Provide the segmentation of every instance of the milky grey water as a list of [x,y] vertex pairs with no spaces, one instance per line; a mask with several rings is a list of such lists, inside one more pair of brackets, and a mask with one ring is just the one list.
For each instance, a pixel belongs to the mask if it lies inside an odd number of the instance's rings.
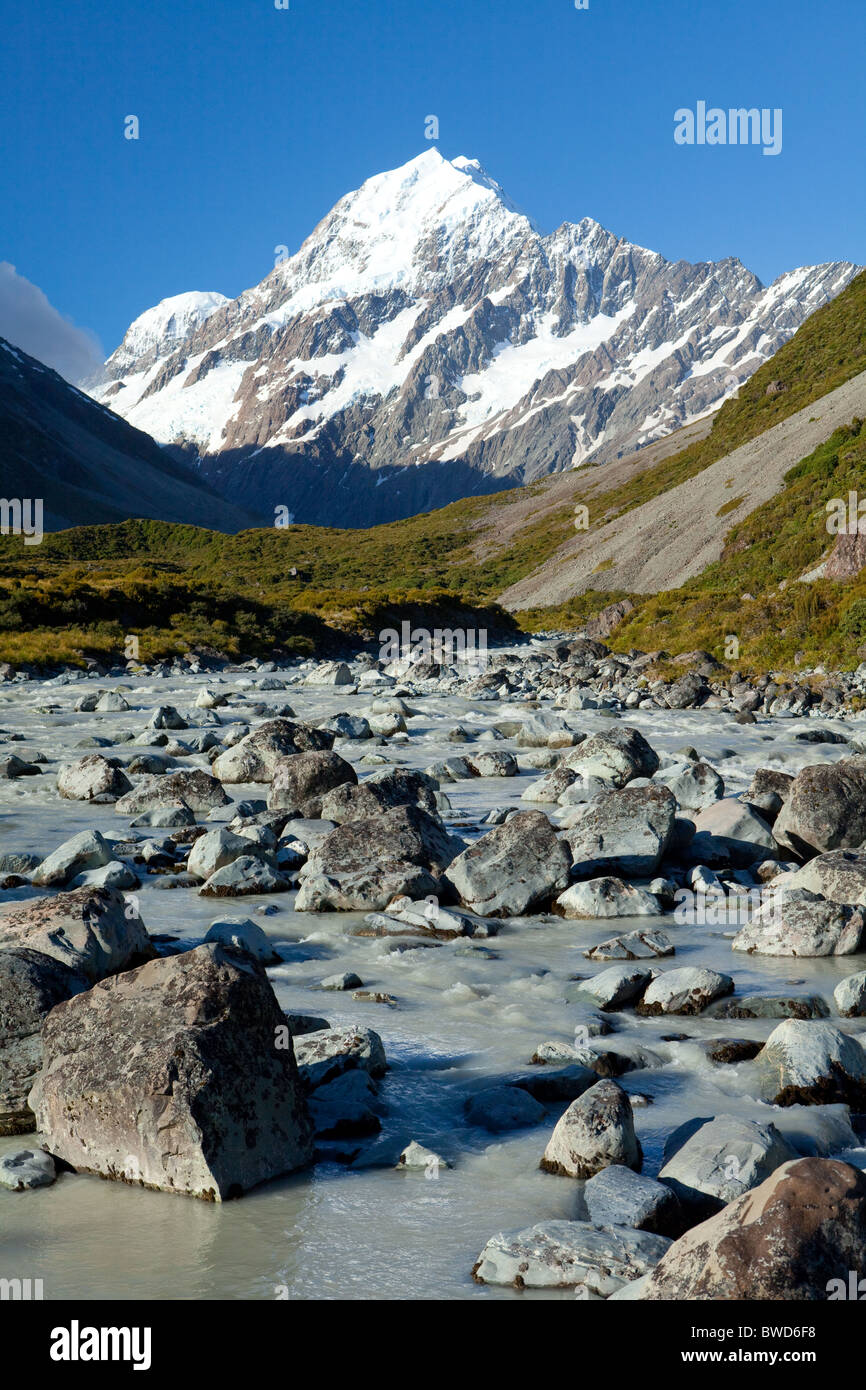
[[[473,1089],[525,1068],[536,1046],[545,1040],[573,1041],[576,1008],[572,978],[608,968],[583,958],[583,951],[621,931],[649,924],[669,932],[677,953],[661,967],[701,964],[733,974],[738,993],[821,993],[829,1003],[837,980],[866,966],[863,956],[816,960],[756,958],[732,953],[728,928],[677,925],[672,917],[579,923],[541,917],[507,925],[489,945],[496,959],[455,942],[393,955],[382,940],[347,936],[362,914],[295,914],[290,893],[214,904],[188,889],[158,890],[146,875],[138,895],[147,929],[197,943],[217,915],[254,915],[283,959],[269,974],[283,1008],[372,1027],[383,1039],[391,1069],[382,1085],[383,1129],[351,1167],[331,1161],[221,1206],[68,1174],[50,1188],[20,1195],[0,1190],[0,1277],[42,1278],[46,1299],[311,1299],[571,1297],[564,1293],[525,1294],[480,1287],[471,1281],[471,1266],[489,1236],[551,1218],[577,1216],[580,1183],[542,1173],[537,1165],[562,1106],[551,1107],[541,1126],[497,1137],[466,1125],[462,1107]],[[114,688],[110,679],[55,686],[30,682],[0,689],[0,727],[26,735],[8,751],[45,753],[50,760],[42,777],[0,783],[0,849],[45,853],[83,827],[119,837],[129,824],[112,807],[60,801],[53,783],[58,764],[83,752],[74,745],[89,734],[107,737],[143,728],[156,704],[171,703],[186,712],[201,687],[238,691],[245,677],[228,674],[123,683],[132,709],[121,714],[75,714],[72,703],[88,687]],[[659,1056],[659,1067],[626,1073],[620,1085],[653,1101],[634,1113],[648,1174],[657,1173],[666,1135],[693,1116],[734,1113],[802,1125],[808,1121],[757,1103],[749,1065],[712,1067],[688,1043],[660,1043],[661,1035],[680,1031],[694,1037],[766,1037],[775,1022],[638,1018],[629,1012],[614,1015],[613,1045],[636,1040]],[[729,793],[742,792],[758,765],[790,770],[844,755],[843,747],[797,743],[793,734],[815,721],[764,721],[745,727],[714,711],[628,711],[622,718],[640,729],[661,755],[690,743],[722,772]],[[422,767],[469,750],[444,738],[455,722],[480,729],[526,713],[526,705],[413,695],[409,742],[377,750],[402,765]],[[455,829],[476,834],[478,820],[492,805],[520,805],[520,794],[540,773],[526,769],[518,779],[474,779],[444,786],[455,810]],[[282,693],[245,692],[273,708],[289,700],[299,718],[315,720],[343,710],[360,711],[374,697],[292,686]],[[323,976],[347,969],[357,971],[366,986],[396,996],[396,1009],[314,989]],[[434,1178],[392,1170],[397,1154],[413,1137],[454,1164]],[[570,726],[592,732],[610,726],[601,712],[568,713]],[[354,742],[338,746],[362,774],[376,769],[359,763],[371,744]],[[234,800],[266,795],[266,787],[227,787]],[[35,1136],[0,1139],[0,1154],[27,1145]],[[25,888],[2,895],[5,903],[37,895]],[[836,719],[826,725],[841,732],[863,724]],[[866,1152],[856,1149],[847,1159],[866,1168]],[[845,1031],[860,1032],[866,1020],[845,1020]],[[255,912],[267,903],[280,908],[272,917]],[[224,723],[245,710],[218,711]],[[509,740],[494,746],[526,755]]]

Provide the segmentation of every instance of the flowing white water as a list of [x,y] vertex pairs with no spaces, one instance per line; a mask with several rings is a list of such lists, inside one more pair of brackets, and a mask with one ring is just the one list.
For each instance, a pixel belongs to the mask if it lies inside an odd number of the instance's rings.
[[[383,940],[348,936],[363,914],[296,914],[291,893],[216,903],[188,889],[161,890],[145,875],[138,895],[146,927],[196,944],[217,915],[254,915],[284,961],[268,972],[283,1008],[374,1028],[382,1036],[391,1068],[382,1085],[383,1131],[375,1140],[336,1144],[338,1152],[361,1151],[352,1166],[330,1161],[220,1207],[67,1173],[53,1187],[21,1195],[0,1190],[0,1277],[42,1278],[46,1299],[503,1298],[515,1293],[474,1285],[469,1271],[489,1236],[555,1217],[579,1217],[581,1183],[541,1173],[537,1165],[562,1106],[551,1106],[539,1127],[496,1137],[467,1125],[462,1108],[473,1090],[522,1070],[543,1040],[572,1041],[577,1010],[574,980],[608,967],[584,959],[583,951],[621,931],[656,925],[669,933],[677,952],[660,967],[701,964],[733,975],[738,993],[819,993],[830,1003],[837,980],[866,967],[863,956],[810,960],[760,958],[731,953],[728,928],[676,925],[672,917],[576,923],[538,916],[505,926],[484,952],[458,942],[393,954]],[[0,849],[47,853],[82,828],[119,836],[129,825],[113,808],[60,800],[54,784],[58,763],[81,755],[80,739],[141,731],[156,704],[172,703],[185,713],[203,685],[237,691],[239,677],[211,675],[126,683],[131,710],[120,714],[75,714],[71,705],[94,681],[58,686],[30,682],[0,691],[0,726],[26,736],[8,752],[42,752],[50,759],[43,777],[0,782]],[[648,1174],[658,1172],[665,1137],[693,1116],[733,1113],[804,1125],[756,1101],[750,1065],[710,1066],[694,1045],[659,1042],[663,1034],[684,1033],[695,1039],[767,1036],[775,1020],[641,1019],[628,1011],[613,1016],[612,1046],[634,1041],[658,1054],[660,1066],[627,1073],[619,1084],[653,1101],[634,1113]],[[745,727],[714,711],[626,712],[662,756],[690,743],[723,774],[729,795],[742,791],[759,765],[787,770],[843,756],[843,747],[795,742],[794,733],[816,721],[764,721]],[[468,750],[445,738],[456,722],[480,729],[526,713],[526,705],[411,696],[410,742],[379,750],[401,765],[421,767]],[[527,771],[517,779],[478,779],[446,785],[458,830],[476,833],[478,820],[494,805],[520,805],[520,794],[539,773]],[[373,698],[291,686],[284,692],[249,691],[249,699],[274,708],[288,699],[300,719],[317,720],[342,710],[359,711]],[[322,977],[350,968],[367,986],[396,996],[396,1009],[315,989]],[[454,1164],[434,1178],[392,1170],[398,1153],[413,1137]],[[611,726],[602,714],[589,711],[567,715],[571,727],[592,732]],[[339,751],[365,773],[360,760],[371,744],[344,743]],[[263,786],[228,787],[234,800],[267,795]],[[0,1139],[0,1154],[24,1147],[39,1136]],[[35,889],[3,893],[3,902],[31,899]],[[850,733],[851,721],[831,720],[826,727]],[[845,1020],[845,1031],[860,1033],[866,1020]],[[866,1168],[866,1151],[855,1150],[848,1159]],[[123,744],[107,753],[139,752]],[[509,741],[479,747],[515,748]]]

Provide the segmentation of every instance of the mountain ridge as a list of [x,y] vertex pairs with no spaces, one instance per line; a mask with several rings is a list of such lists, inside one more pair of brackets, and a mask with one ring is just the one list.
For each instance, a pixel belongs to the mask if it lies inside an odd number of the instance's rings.
[[79,524],[120,522],[134,515],[180,522],[191,516],[216,529],[238,530],[256,523],[256,514],[220,498],[200,477],[182,469],[149,437],[43,364],[0,337],[0,490],[5,498],[41,499],[46,531]]
[[106,364],[107,378],[93,394],[189,461],[225,495],[248,498],[263,512],[285,505],[298,519],[319,524],[362,525],[394,519],[630,452],[715,409],[819,307],[841,292],[858,270],[845,261],[788,272],[766,287],[735,258],[700,263],[674,262],[616,236],[588,217],[544,235],[475,160],[447,160],[432,148],[400,168],[374,176],[335,204],[293,255],[281,260],[259,284],[191,321],[186,333],[140,352],[132,328]]

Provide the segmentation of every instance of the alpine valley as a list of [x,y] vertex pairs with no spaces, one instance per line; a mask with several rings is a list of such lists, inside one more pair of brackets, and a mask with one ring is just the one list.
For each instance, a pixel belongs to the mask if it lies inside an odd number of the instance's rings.
[[285,255],[259,284],[235,298],[196,291],[167,299],[135,319],[90,394],[164,446],[226,498],[268,519],[283,507],[300,523],[359,528],[413,516],[464,497],[501,491],[578,467],[620,459],[710,414],[788,340],[809,315],[839,294],[859,271],[851,262],[834,262],[791,270],[766,287],[735,258],[703,263],[674,262],[620,238],[587,217],[544,236],[474,159],[446,160],[433,146],[404,166],[376,176],[338,202],[293,256]]

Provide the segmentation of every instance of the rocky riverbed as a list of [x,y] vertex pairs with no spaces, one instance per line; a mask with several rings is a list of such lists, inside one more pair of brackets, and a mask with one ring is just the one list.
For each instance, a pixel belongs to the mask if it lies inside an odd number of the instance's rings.
[[[0,1219],[3,1277],[42,1278],[46,1297],[243,1298],[516,1297],[792,1297],[826,1297],[825,1284],[862,1266],[866,1011],[866,721],[844,709],[857,688],[721,686],[696,660],[681,685],[642,682],[640,658],[619,663],[599,643],[548,641],[493,654],[484,673],[371,660],[195,670],[195,664],[8,681],[0,690]],[[713,1284],[699,1251],[732,1239],[740,1252]],[[759,1221],[743,1195],[763,1183],[767,1191]],[[777,1270],[762,1257],[781,1244],[787,1255]],[[791,1251],[813,1272],[792,1275]]]

